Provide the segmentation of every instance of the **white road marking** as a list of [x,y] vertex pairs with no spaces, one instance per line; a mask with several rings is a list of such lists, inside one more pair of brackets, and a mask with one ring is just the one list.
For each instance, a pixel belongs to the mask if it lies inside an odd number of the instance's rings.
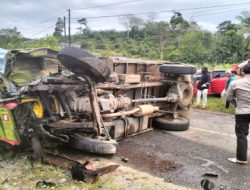
[[194,159],[197,159],[205,161],[207,163],[202,164],[201,166],[208,168],[211,166],[213,166],[213,165],[222,170],[223,172],[228,173],[228,170],[227,170],[222,166],[218,164],[214,161],[213,161],[199,157],[194,157]]
[[234,135],[223,133],[217,131],[206,129],[204,129],[191,127],[189,128],[192,129],[199,131],[206,132],[213,134],[215,134],[224,136],[233,137],[231,138],[236,138],[236,135]]

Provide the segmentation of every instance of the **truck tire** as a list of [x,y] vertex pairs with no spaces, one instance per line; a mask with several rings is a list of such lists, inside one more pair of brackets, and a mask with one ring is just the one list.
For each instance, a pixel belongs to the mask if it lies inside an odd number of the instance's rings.
[[154,126],[160,129],[171,131],[184,131],[188,129],[189,128],[189,124],[190,124],[189,120],[185,118],[175,118],[177,119],[162,117],[160,117],[155,119]]
[[71,147],[79,150],[83,150],[85,152],[97,154],[104,155],[108,155],[115,154],[116,152],[116,148],[115,144],[117,144],[117,142],[113,140],[108,141],[93,139],[88,137],[84,137],[77,135],[71,135],[70,137],[69,144]]
[[190,105],[191,105],[193,97],[193,85],[189,82],[181,82],[179,86],[180,86],[180,89],[183,95],[183,98],[182,98],[178,100],[178,104],[181,108],[185,109]]
[[159,68],[160,72],[170,74],[194,74],[196,73],[196,69],[195,67],[190,65],[174,64],[163,64],[162,66],[161,64]]
[[69,46],[64,48],[59,52],[57,56],[59,60],[62,64],[64,66],[71,71],[76,74],[81,76],[82,75],[87,75],[97,82],[105,81],[110,75],[111,72],[108,66],[108,65],[98,58],[92,55],[86,51],[79,48]]

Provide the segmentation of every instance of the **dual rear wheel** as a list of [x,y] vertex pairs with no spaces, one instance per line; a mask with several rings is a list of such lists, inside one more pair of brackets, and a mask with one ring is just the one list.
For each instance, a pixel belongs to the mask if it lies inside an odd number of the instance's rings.
[[[174,118],[170,116],[163,116],[165,117],[160,117],[155,119],[154,121],[154,125],[155,127],[163,130],[174,131],[184,131],[188,129],[190,124],[190,120],[185,117],[182,117]],[[184,81],[179,83],[179,87],[183,97],[178,100],[178,106],[180,109],[180,113],[189,112],[191,101],[192,103],[193,93],[193,85],[190,83],[193,81]],[[178,64],[164,64],[159,67],[160,72],[162,73],[169,74],[190,75],[194,74],[196,73],[196,69],[194,66]],[[179,115],[182,116],[182,114]]]

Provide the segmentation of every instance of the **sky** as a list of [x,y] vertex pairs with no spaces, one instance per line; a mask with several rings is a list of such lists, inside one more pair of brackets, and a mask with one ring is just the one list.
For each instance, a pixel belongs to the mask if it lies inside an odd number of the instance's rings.
[[[233,1],[225,0],[142,0],[69,0],[1,0],[0,13],[0,28],[11,28],[16,27],[25,37],[34,38],[42,37],[48,34],[52,34],[54,30],[56,21],[58,17],[68,17],[67,9],[71,9],[71,33],[76,33],[79,26],[76,19],[84,17],[87,18],[88,26],[93,30],[103,30],[108,29],[125,30],[119,21],[119,17],[101,17],[108,15],[119,15],[145,13],[154,12],[158,12],[155,16],[155,21],[169,21],[175,10],[181,12],[184,18],[189,21],[196,21],[204,30],[215,31],[218,24],[226,20],[230,20],[235,23],[239,22],[235,18],[243,11],[249,10],[250,6],[250,1],[244,0]],[[136,16],[146,20],[148,19],[148,14],[140,14]]]

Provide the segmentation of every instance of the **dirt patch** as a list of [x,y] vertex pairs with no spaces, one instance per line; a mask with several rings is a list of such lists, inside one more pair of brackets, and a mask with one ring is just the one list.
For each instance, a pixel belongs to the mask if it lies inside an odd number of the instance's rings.
[[[166,174],[166,172],[174,171],[180,169],[182,166],[171,160],[163,159],[159,159],[159,156],[155,155],[154,153],[145,151],[141,148],[140,149],[136,148],[134,144],[131,142],[125,141],[119,142],[119,147],[117,152],[116,157],[124,158],[124,157],[128,159],[128,165],[137,168],[141,168],[142,170],[160,177],[164,177]],[[135,148],[130,148],[133,147]]]

